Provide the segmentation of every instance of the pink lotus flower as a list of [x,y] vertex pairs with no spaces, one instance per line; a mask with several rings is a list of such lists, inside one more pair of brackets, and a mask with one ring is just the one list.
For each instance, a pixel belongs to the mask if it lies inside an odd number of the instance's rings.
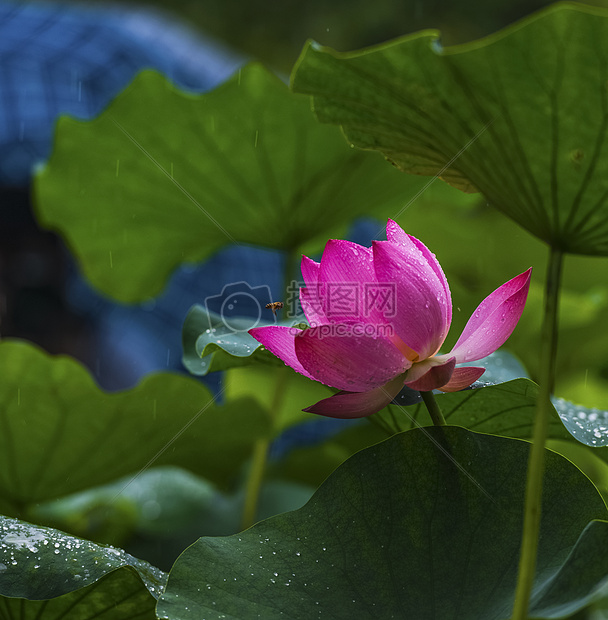
[[332,417],[353,418],[371,415],[386,406],[405,385],[420,391],[440,390],[446,392],[457,391],[469,386],[481,376],[486,369],[477,367],[456,367],[456,364],[478,360],[497,350],[512,333],[523,311],[529,288],[531,269],[505,283],[487,297],[474,312],[453,349],[447,354],[438,354],[450,327],[452,315],[451,295],[446,278],[435,256],[418,239],[406,234],[395,221],[389,220],[387,226],[387,241],[374,241],[371,249],[343,240],[328,240],[320,264],[303,256],[301,267],[306,288],[300,289],[300,302],[311,327],[303,330],[282,326],[257,327],[248,331],[254,338],[299,373],[309,378],[342,390],[304,410]]

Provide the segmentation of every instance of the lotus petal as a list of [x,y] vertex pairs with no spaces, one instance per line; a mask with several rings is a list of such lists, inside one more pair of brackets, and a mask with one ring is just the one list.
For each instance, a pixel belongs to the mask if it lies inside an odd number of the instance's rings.
[[384,385],[366,392],[352,392],[342,391],[307,408],[304,411],[336,418],[357,418],[372,415],[389,404],[399,392],[403,386],[403,376],[398,376],[390,382]]
[[320,268],[320,264],[306,256],[302,256],[301,267],[301,271],[304,282],[306,287],[315,287],[318,281],[319,270]]
[[303,331],[296,328],[284,326],[263,326],[250,329],[248,333],[287,365],[292,367],[295,371],[311,379],[315,379],[302,365],[297,356],[294,345],[295,335]]
[[312,327],[330,323],[329,319],[326,316],[322,306],[322,303],[317,286],[313,286],[300,289],[299,294],[300,304],[305,315],[309,323]]
[[448,383],[440,387],[436,388],[444,392],[455,392],[468,387],[482,376],[486,369],[479,367],[460,367],[455,369]]
[[332,324],[306,329],[295,338],[295,351],[300,363],[312,377],[324,384],[343,390],[355,392],[364,392],[384,385],[409,368],[411,364],[387,338],[357,334],[356,330],[359,324]]
[[482,301],[469,320],[456,344],[449,355],[454,355],[458,363],[478,360],[497,350],[506,341],[513,331],[522,314],[528,294],[531,275],[531,268],[502,285]]
[[413,244],[423,254],[429,265],[433,270],[437,276],[443,287],[444,293],[441,298],[444,312],[443,320],[446,327],[443,339],[447,336],[452,317],[452,310],[451,295],[447,279],[435,255],[418,239],[404,232],[402,228],[390,218],[387,223],[387,239],[394,243],[399,243],[407,247]]
[[322,257],[318,281],[325,314],[329,322],[334,323],[353,321],[375,325],[380,325],[388,323],[374,302],[378,300],[374,295],[378,290],[373,262],[372,250],[349,241],[339,240],[329,240],[326,245]]
[[375,272],[378,282],[391,282],[395,284],[395,316],[390,319],[397,335],[412,349],[417,351],[421,360],[425,359],[437,352],[445,339],[449,326],[446,322],[446,308],[448,302],[443,284],[421,250],[412,242],[407,246],[385,241],[373,241],[373,247]]

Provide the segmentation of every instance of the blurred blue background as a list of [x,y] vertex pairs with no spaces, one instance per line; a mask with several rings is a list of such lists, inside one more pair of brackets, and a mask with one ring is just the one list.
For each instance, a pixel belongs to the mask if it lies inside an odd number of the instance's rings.
[[[250,287],[269,286],[274,300],[282,297],[284,255],[269,250],[241,246],[225,248],[203,266],[184,266],[178,269],[159,298],[134,306],[121,305],[95,292],[79,274],[78,267],[58,236],[37,226],[30,206],[30,183],[37,166],[48,158],[52,149],[54,124],[63,113],[84,120],[97,116],[142,68],[155,68],[182,88],[198,93],[214,88],[247,59],[245,55],[200,35],[180,21],[151,8],[90,8],[82,5],[0,2],[0,266],[0,335],[29,339],[52,353],[70,354],[86,364],[101,387],[110,391],[128,389],[150,372],[165,370],[185,372],[181,362],[181,329],[189,307],[221,292],[225,284],[246,281]],[[284,453],[291,445],[311,442],[323,434],[344,427],[344,423],[321,418],[303,428],[291,431],[274,450],[275,454]],[[357,222],[350,239],[368,245],[380,226],[372,220]],[[221,379],[217,373],[202,380],[217,392]]]

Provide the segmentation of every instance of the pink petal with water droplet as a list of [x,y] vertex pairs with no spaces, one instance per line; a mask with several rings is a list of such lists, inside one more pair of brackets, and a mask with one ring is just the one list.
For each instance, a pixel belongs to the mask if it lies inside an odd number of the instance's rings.
[[[412,373],[412,378],[409,372],[406,378],[405,385],[413,389],[421,391],[430,391],[448,383],[454,371],[456,360],[452,357],[445,362],[437,364],[430,360],[415,365],[412,370],[417,369],[417,374]],[[424,370],[420,377],[415,376]]]
[[448,302],[445,286],[426,256],[408,236],[407,244],[384,241],[373,241],[374,268],[378,282],[393,282],[395,286],[395,316],[390,319],[397,336],[412,349],[418,353],[421,360],[425,359],[438,351],[444,340],[449,328],[446,309]]
[[321,261],[318,282],[324,312],[329,322],[336,323],[349,321],[379,325],[388,323],[374,304],[370,304],[370,292],[377,290],[372,250],[349,241],[339,240],[330,240],[326,244]]
[[525,306],[529,288],[531,273],[530,269],[502,285],[482,301],[469,320],[455,346],[448,355],[454,355],[458,363],[473,361],[483,358],[498,349],[510,336],[518,322]]
[[379,411],[390,403],[403,387],[403,377],[399,376],[390,382],[375,389],[364,392],[352,392],[342,391],[307,408],[304,411],[335,418],[357,418],[369,416]]
[[386,232],[388,242],[400,243],[406,246],[410,244],[411,240],[411,236],[406,233],[395,221],[389,218],[387,221]]
[[303,367],[296,354],[294,345],[295,335],[301,333],[302,330],[285,326],[265,326],[250,329],[248,333],[276,356],[280,358],[283,362],[291,367],[297,372],[309,378],[314,380],[314,377]]
[[443,339],[446,337],[451,323],[452,313],[451,295],[447,279],[435,255],[419,240],[413,236],[406,233],[403,230],[395,221],[389,219],[387,223],[387,239],[392,242],[401,244],[407,247],[413,243],[416,248],[421,251],[427,262],[435,273],[443,288],[443,293],[440,298],[443,311],[443,320],[446,327]]
[[352,334],[353,324],[331,324],[305,330],[295,338],[295,352],[301,364],[313,378],[323,383],[343,390],[355,392],[364,392],[385,384],[409,368],[411,364],[390,341],[384,338],[365,335]]
[[468,387],[482,376],[486,369],[479,367],[460,367],[455,369],[448,383],[436,389],[446,392],[456,392]]
[[[437,301],[439,302],[442,312],[442,320],[444,327],[442,334],[438,337],[442,344],[448,334],[452,318],[452,307],[451,294],[447,279],[440,265],[435,256],[421,241],[410,235],[409,237],[426,258],[429,265],[435,273],[443,288],[443,293],[437,293]],[[439,349],[439,347],[431,353],[434,355]]]

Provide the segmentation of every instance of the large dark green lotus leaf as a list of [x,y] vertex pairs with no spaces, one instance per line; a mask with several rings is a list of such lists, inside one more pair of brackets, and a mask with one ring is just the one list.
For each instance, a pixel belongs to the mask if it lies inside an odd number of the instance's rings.
[[[539,591],[530,611],[537,618],[562,618],[571,614],[584,607],[587,601],[600,601],[604,604],[608,602],[608,594],[606,564],[600,557],[608,547],[608,523],[604,521],[592,521],[584,530],[572,550],[571,554],[561,566],[561,571]],[[597,583],[595,592],[589,592],[589,583]]]
[[583,254],[608,255],[608,70],[608,12],[576,5],[558,4],[480,41],[443,49],[435,31],[424,31],[384,45],[353,53],[339,53],[310,42],[304,49],[293,76],[294,91],[313,95],[316,114],[322,121],[341,125],[350,141],[361,148],[379,150],[400,169],[413,174],[436,175],[465,191],[482,191],[491,203],[539,238],[564,251]]
[[425,183],[423,179],[403,178],[376,154],[350,149],[338,129],[320,125],[311,112],[308,98],[295,95],[280,80],[259,65],[249,65],[209,94],[193,95],[179,91],[157,73],[142,71],[96,120],[84,122],[64,117],[58,121],[54,151],[47,165],[36,177],[38,216],[43,225],[60,230],[80,260],[85,274],[98,289],[123,301],[134,302],[158,294],[170,272],[181,262],[198,262],[228,243],[247,243],[292,250],[313,239],[326,239],[331,231],[361,215],[393,213]]
[[[459,427],[432,428],[403,433],[356,454],[335,471],[302,509],[267,520],[242,533],[227,538],[203,538],[186,550],[173,566],[166,590],[158,604],[158,613],[176,620],[227,618],[386,618],[506,620],[510,615],[518,565],[528,444],[517,440],[473,433]],[[575,466],[555,453],[547,452],[538,570],[531,616],[545,618],[556,617],[555,608],[570,613],[592,601],[594,588],[608,576],[608,556],[605,552],[608,524],[601,521],[581,534],[591,520],[608,517],[605,507],[595,488]],[[560,572],[572,570],[582,553],[588,567],[577,579],[565,580]]]
[[0,497],[11,507],[14,515],[24,505],[51,499],[114,480],[139,471],[153,462],[180,465],[205,476],[219,484],[227,484],[250,455],[253,442],[269,433],[270,422],[265,411],[251,399],[241,399],[222,406],[214,406],[212,394],[195,379],[167,373],[152,375],[130,390],[108,394],[99,389],[88,372],[78,363],[67,357],[52,357],[25,342],[0,341],[0,460]]
[[[69,595],[48,605],[19,602],[28,612],[27,618],[41,617],[34,613],[44,614],[44,618],[62,617],[60,611],[67,612],[73,605],[77,605],[76,610],[69,618],[93,618],[93,610],[100,614],[116,605],[122,613],[107,618],[137,618],[135,604],[141,604],[141,612],[151,609],[166,584],[166,574],[147,563],[134,557],[115,547],[100,545],[68,535],[58,530],[34,525],[15,519],[0,516],[0,600],[0,614],[6,609],[9,619],[15,604],[10,599],[27,599],[32,602]],[[80,594],[68,596],[76,591]]]

